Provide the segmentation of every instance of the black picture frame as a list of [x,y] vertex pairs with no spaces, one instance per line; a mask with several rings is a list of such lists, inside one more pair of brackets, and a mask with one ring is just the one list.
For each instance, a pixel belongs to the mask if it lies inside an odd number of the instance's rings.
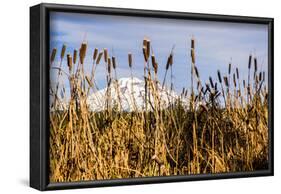
[[[235,16],[174,12],[129,9],[70,5],[46,4],[40,4],[30,8],[30,186],[36,189],[41,190],[69,189],[107,186],[128,185],[159,183],[202,180],[236,178],[266,176],[273,176],[274,172],[273,125],[273,118],[274,108],[273,104],[274,82],[274,19],[270,18]],[[61,183],[49,183],[48,178],[49,144],[48,146],[49,131],[48,125],[49,121],[48,112],[49,103],[48,86],[49,68],[48,70],[49,58],[49,15],[50,11],[57,11],[79,13],[88,13],[146,17],[167,18],[212,21],[217,21],[243,23],[265,24],[268,25],[268,64],[268,68],[269,110],[269,119],[268,123],[269,133],[269,169],[260,171],[211,174],[204,174],[184,176],[150,177],[143,178],[88,181]]]

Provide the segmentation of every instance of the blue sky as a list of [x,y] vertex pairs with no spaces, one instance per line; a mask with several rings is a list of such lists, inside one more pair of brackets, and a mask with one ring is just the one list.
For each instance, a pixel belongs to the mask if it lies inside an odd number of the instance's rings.
[[[79,49],[82,41],[86,41],[88,44],[87,56],[85,65],[86,71],[90,72],[92,61],[92,54],[95,47],[101,49],[108,48],[110,55],[114,50],[114,54],[117,58],[117,68],[118,77],[127,77],[131,74],[128,67],[127,56],[128,52],[133,53],[133,72],[136,77],[142,78],[144,60],[142,53],[142,42],[144,37],[148,37],[151,41],[152,46],[159,65],[159,80],[163,80],[167,58],[173,45],[175,45],[173,70],[174,76],[173,80],[176,91],[181,91],[183,87],[190,87],[190,40],[193,35],[195,39],[196,65],[199,71],[201,79],[203,83],[208,82],[209,75],[217,79],[217,70],[227,73],[228,68],[228,64],[231,60],[233,67],[239,67],[241,77],[246,78],[248,62],[248,57],[250,53],[256,56],[259,64],[258,68],[267,71],[268,61],[268,30],[266,25],[258,24],[247,24],[183,20],[169,19],[102,15],[53,12],[50,15],[50,45],[51,49],[55,47],[60,51],[62,44],[67,44],[67,52],[72,54],[74,49]],[[97,69],[96,76],[96,80],[100,88],[105,87],[105,68],[104,64],[100,64]],[[52,70],[51,76],[56,74],[55,70]],[[66,61],[64,61],[64,67],[66,70]]]

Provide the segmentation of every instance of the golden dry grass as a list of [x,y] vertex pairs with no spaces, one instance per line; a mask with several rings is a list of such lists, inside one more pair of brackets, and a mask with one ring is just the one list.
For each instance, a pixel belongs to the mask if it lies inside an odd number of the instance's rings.
[[[123,112],[121,103],[111,104],[111,92],[107,91],[107,109],[100,112],[92,112],[86,102],[91,89],[95,87],[95,69],[98,64],[103,63],[107,66],[107,85],[114,84],[118,91],[118,84],[113,80],[117,79],[115,56],[112,56],[113,70],[110,58],[110,54],[107,49],[99,50],[95,49],[93,53],[93,67],[92,72],[84,72],[84,63],[86,55],[87,44],[82,42],[78,62],[76,49],[72,55],[67,54],[67,64],[70,72],[63,72],[62,68],[66,45],[62,47],[60,58],[59,67],[52,66],[55,59],[56,49],[51,52],[51,68],[58,68],[58,81],[62,73],[66,74],[71,87],[70,98],[66,108],[59,110],[58,105],[60,100],[58,96],[60,85],[59,81],[54,88],[50,88],[50,97],[52,98],[50,116],[50,182],[57,182],[141,177],[158,176],[183,175],[205,173],[236,172],[268,169],[268,110],[267,91],[264,72],[258,72],[257,58],[253,60],[255,68],[251,69],[252,55],[249,59],[248,80],[240,80],[238,67],[233,71],[230,63],[227,75],[222,75],[218,70],[218,78],[209,77],[209,83],[202,84],[198,70],[195,63],[195,39],[191,40],[190,56],[192,61],[190,77],[192,85],[189,91],[184,88],[178,100],[165,109],[160,108],[158,89],[155,84],[158,83],[164,86],[167,72],[172,72],[173,60],[173,49],[168,57],[166,66],[163,70],[158,65],[156,57],[151,51],[151,41],[146,38],[143,42],[145,88],[147,93],[152,93],[153,100],[146,97],[146,103],[151,103],[154,109],[141,111]],[[157,71],[165,70],[165,78],[161,84],[157,77]],[[133,55],[129,52],[128,61],[132,76]],[[188,108],[183,106],[183,99],[190,99]],[[100,60],[104,55],[104,62]],[[150,57],[152,61],[152,69],[150,63]]]

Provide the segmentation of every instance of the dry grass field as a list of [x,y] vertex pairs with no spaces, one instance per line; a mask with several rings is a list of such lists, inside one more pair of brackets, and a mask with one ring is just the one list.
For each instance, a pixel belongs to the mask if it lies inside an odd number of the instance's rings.
[[[102,65],[107,67],[107,75],[105,79],[108,87],[113,86],[116,90],[117,99],[121,98],[122,93],[117,82],[118,74],[117,56],[113,56],[107,49],[94,49],[92,56],[86,56],[87,43],[82,43],[80,48],[67,55],[66,50],[66,45],[62,45],[62,50],[53,49],[50,54],[50,68],[57,70],[57,80],[63,76],[67,77],[70,87],[70,93],[62,96],[69,96],[68,102],[62,102],[61,94],[66,92],[58,80],[55,87],[50,88],[50,148],[49,152],[50,160],[50,182],[57,182],[126,178],[199,174],[230,172],[253,171],[268,168],[268,93],[265,72],[261,71],[256,56],[249,55],[247,79],[240,78],[239,69],[230,64],[226,64],[227,74],[223,75],[219,69],[216,77],[209,77],[207,84],[201,81],[196,62],[196,50],[195,39],[192,38],[186,57],[191,59],[191,69],[185,69],[191,73],[186,75],[192,84],[183,89],[177,98],[172,100],[163,108],[159,92],[162,88],[167,87],[166,77],[172,74],[173,62],[173,48],[167,58],[167,64],[158,64],[157,59],[152,50],[152,41],[144,38],[142,52],[144,64],[143,79],[145,83],[144,108],[140,110],[136,108],[130,111],[123,111],[121,102],[117,100],[112,101],[113,95],[109,88],[103,98],[106,103],[102,111],[92,111],[89,104],[88,99],[92,92],[96,90],[95,73],[95,68]],[[86,57],[92,58],[92,71],[86,73],[84,69]],[[131,70],[131,75],[133,79],[134,56],[128,52],[128,66]],[[160,81],[157,76],[160,71],[165,72],[165,79]],[[134,106],[135,97],[132,93],[131,98]],[[62,66],[67,67],[69,71],[64,71]],[[60,66],[53,65],[56,60]]]

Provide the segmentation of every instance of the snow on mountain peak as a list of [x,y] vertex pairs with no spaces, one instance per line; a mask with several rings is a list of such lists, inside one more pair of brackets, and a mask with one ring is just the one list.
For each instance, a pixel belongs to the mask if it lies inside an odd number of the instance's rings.
[[[88,97],[87,102],[89,106],[92,111],[101,111],[106,109],[106,104],[109,102],[112,106],[114,105],[119,106],[122,110],[127,111],[137,111],[144,110],[146,104],[148,109],[152,109],[151,104],[150,106],[149,100],[153,104],[155,98],[148,89],[146,99],[145,96],[145,82],[137,77],[124,77],[126,78],[121,78],[116,81],[112,82],[110,86],[107,88],[102,89],[92,94]],[[174,102],[179,97],[175,92],[170,90],[166,88],[162,88],[160,84],[157,84],[158,98],[160,101],[160,108],[166,108],[169,104]],[[147,98],[147,104],[146,101]]]

